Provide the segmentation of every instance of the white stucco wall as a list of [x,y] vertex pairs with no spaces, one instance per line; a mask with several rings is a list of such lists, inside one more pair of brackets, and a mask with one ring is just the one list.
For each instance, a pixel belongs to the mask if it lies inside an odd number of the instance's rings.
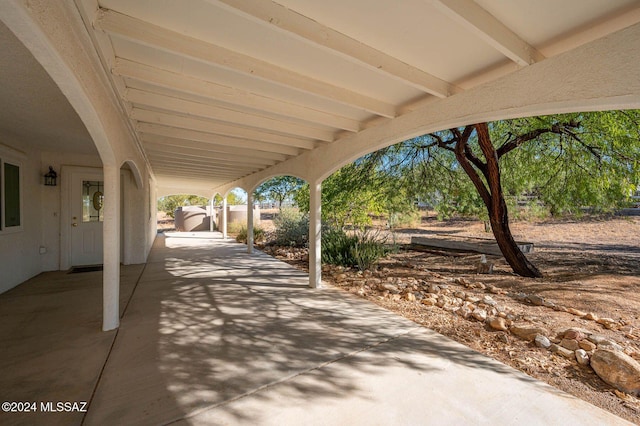
[[65,178],[63,170],[63,166],[77,166],[101,168],[102,164],[100,158],[96,155],[93,156],[70,153],[52,152],[41,152],[39,156],[40,158],[40,171],[44,174],[51,165],[58,174],[58,185],[55,187],[47,187],[41,184],[42,208],[41,213],[42,231],[41,245],[46,248],[46,253],[41,256],[42,271],[54,271],[60,269],[60,258],[61,254],[60,250],[61,242],[60,238],[62,222],[61,211],[62,211],[61,200],[61,185]]
[[152,210],[150,188],[148,173],[143,173],[140,188],[136,183],[131,173],[127,170],[123,177],[124,195],[124,210],[123,231],[124,257],[122,260],[124,264],[137,264],[145,262],[155,236],[157,223],[155,213],[155,209]]
[[[96,156],[68,153],[39,151],[34,149],[24,150],[24,143],[10,142],[3,138],[0,142],[0,158],[9,158],[13,163],[17,159],[21,166],[22,180],[22,230],[0,233],[0,294],[42,272],[60,270],[62,217],[61,193],[62,183],[65,178],[63,166],[102,167],[100,157]],[[130,171],[124,169],[123,176],[125,218],[123,236],[123,244],[125,256],[122,260],[125,264],[144,263],[155,238],[156,232],[155,197],[147,170],[143,175],[143,186],[139,188],[136,184]],[[43,186],[43,177],[50,165],[58,172],[58,185],[54,187]],[[41,246],[45,249],[46,253],[40,254]]]
[[39,157],[35,151],[26,150],[16,143],[9,143],[4,137],[0,142],[0,157],[15,161],[12,148],[21,149],[22,155],[17,159],[21,167],[22,191],[21,220],[21,230],[14,231],[12,230],[0,232],[0,292],[3,292],[36,275],[41,272],[41,256],[39,252],[42,225],[40,220],[42,204],[40,191],[42,186],[41,181]]

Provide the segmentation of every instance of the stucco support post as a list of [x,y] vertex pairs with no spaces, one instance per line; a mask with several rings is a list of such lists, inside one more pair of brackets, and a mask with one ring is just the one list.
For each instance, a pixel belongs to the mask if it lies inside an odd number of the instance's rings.
[[104,199],[103,246],[103,331],[109,331],[119,327],[119,301],[120,277],[120,168],[106,164],[103,169],[104,175]]
[[247,191],[247,251],[249,254],[253,253],[253,231],[254,225],[253,220],[254,222],[253,201],[253,191]]
[[309,224],[309,286],[312,288],[318,288],[322,287],[321,282],[321,199],[321,182],[310,183],[310,201]]
[[222,202],[222,229],[223,239],[227,238],[227,209],[228,209],[227,204],[227,198],[228,197],[224,196]]
[[212,232],[214,231],[214,197],[212,196],[209,201],[209,216],[210,218],[209,231]]

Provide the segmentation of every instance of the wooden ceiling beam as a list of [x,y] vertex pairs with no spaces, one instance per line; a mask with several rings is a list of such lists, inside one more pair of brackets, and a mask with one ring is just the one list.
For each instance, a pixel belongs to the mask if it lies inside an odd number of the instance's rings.
[[207,0],[220,7],[226,5],[228,9],[262,23],[267,23],[287,33],[312,43],[332,52],[337,53],[353,62],[366,65],[367,67],[432,95],[443,98],[458,91],[453,85],[428,73],[367,45],[284,6],[269,0],[256,1],[236,0]]
[[514,32],[497,19],[473,0],[429,0],[441,11],[460,24],[513,61],[522,66],[526,66],[543,60],[544,56],[523,40]]
[[112,73],[119,76],[192,95],[208,99],[212,102],[233,105],[260,111],[267,111],[271,113],[329,127],[356,132],[360,130],[360,123],[356,120],[281,100],[269,96],[252,93],[242,89],[222,85],[185,74],[172,72],[167,70],[121,58],[116,58]]
[[259,141],[227,136],[219,135],[203,132],[155,124],[139,122],[136,129],[139,133],[162,136],[171,138],[205,143],[218,146],[225,146],[256,151],[277,153],[292,156],[296,156],[302,152],[300,148]]
[[223,123],[218,123],[207,120],[178,116],[166,113],[136,108],[133,108],[130,114],[131,118],[139,122],[155,124],[208,133],[234,137],[244,139],[249,139],[276,144],[299,148],[312,149],[316,146],[316,142],[307,139],[260,131],[239,126],[235,126]]
[[236,125],[274,131],[294,136],[330,142],[334,140],[334,132],[306,126],[295,123],[282,121],[267,117],[239,112],[234,110],[200,103],[134,89],[127,89],[123,95],[124,99],[132,104],[161,110],[182,115],[193,116]]
[[242,155],[250,157],[271,159],[277,161],[283,161],[291,157],[286,155],[270,152],[245,149],[240,148],[206,143],[163,136],[144,133],[140,133],[140,139],[146,144],[153,144],[186,148],[200,150],[204,152],[212,152]]
[[155,153],[163,153],[176,156],[176,158],[192,158],[195,160],[208,160],[213,162],[230,163],[241,165],[247,165],[270,166],[274,165],[278,162],[273,160],[243,156],[239,155],[218,153],[208,153],[200,150],[155,144],[144,144],[145,151],[151,155]]
[[355,107],[377,115],[392,118],[396,116],[396,109],[394,105],[356,92],[321,81],[269,63],[196,38],[191,37],[112,10],[100,9],[96,16],[94,27],[106,32],[120,36],[139,43],[172,53],[179,56],[190,58],[237,72],[292,88],[305,93],[344,104],[351,107]]

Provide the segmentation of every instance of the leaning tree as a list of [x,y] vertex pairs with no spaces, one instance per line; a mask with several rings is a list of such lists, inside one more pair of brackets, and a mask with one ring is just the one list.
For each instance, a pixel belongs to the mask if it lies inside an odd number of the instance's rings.
[[[506,181],[511,190],[526,190],[559,209],[566,205],[591,206],[612,206],[629,195],[631,189],[640,185],[640,111],[613,111],[606,112],[560,115],[474,124],[425,135],[368,155],[358,161],[363,171],[370,172],[373,164],[396,178],[406,179],[418,194],[426,188],[446,191],[462,170],[470,180],[486,211],[496,241],[507,262],[517,274],[528,277],[542,277],[541,273],[519,249],[511,233],[504,186]],[[460,189],[456,189],[456,197],[461,197]]]

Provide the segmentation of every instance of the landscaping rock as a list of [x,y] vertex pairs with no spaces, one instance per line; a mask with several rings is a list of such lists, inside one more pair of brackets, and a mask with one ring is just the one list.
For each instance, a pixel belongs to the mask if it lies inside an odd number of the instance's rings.
[[466,296],[465,292],[461,291],[457,291],[453,293],[456,298],[465,299],[466,297]]
[[640,364],[632,358],[622,352],[616,351],[597,349],[591,357],[590,365],[599,377],[607,383],[619,390],[623,392],[637,396],[640,396]]
[[528,296],[526,293],[518,293],[513,295],[513,297],[517,300],[522,301],[526,301]]
[[613,329],[617,328],[618,324],[618,322],[610,318],[601,318],[597,320],[596,321],[596,322],[602,325],[607,329]]
[[532,341],[535,339],[536,335],[547,335],[548,331],[543,328],[539,327],[531,326],[519,326],[515,325],[510,328],[511,333],[525,340]]
[[528,297],[527,295],[527,300],[532,304],[536,306],[542,306],[544,302],[544,298],[540,296],[536,295],[529,295]]
[[508,327],[505,319],[501,317],[493,317],[488,320],[488,322],[489,326],[493,329],[501,331],[507,331]]
[[575,359],[575,355],[574,351],[572,351],[556,344],[551,344],[549,348],[550,351],[559,355],[567,359],[571,359],[571,360]]
[[567,312],[577,316],[584,317],[587,313],[574,308],[567,308]]
[[487,290],[491,293],[495,294],[499,294],[501,293],[501,289],[493,285],[487,285]]
[[473,311],[472,316],[477,320],[481,322],[482,322],[486,321],[487,317],[487,314],[485,310],[481,309],[477,309]]
[[588,337],[588,340],[594,343],[601,349],[606,348],[617,351],[621,351],[624,349],[620,345],[616,343],[609,339],[605,336],[597,334],[593,334]]
[[432,284],[429,285],[427,292],[430,293],[435,294],[439,294],[441,290],[441,288],[437,285],[432,283]]
[[383,283],[382,285],[382,289],[389,291],[391,293],[396,294],[400,292],[399,288],[395,285],[390,283]]
[[431,298],[425,298],[420,302],[424,305],[429,306],[433,306],[436,304],[436,300],[435,300]]
[[573,339],[564,338],[560,343],[560,346],[573,351],[580,349],[580,347],[578,341]]
[[579,342],[579,344],[580,348],[586,351],[590,352],[596,349],[597,348],[596,344],[595,344],[588,340],[583,340]]
[[624,349],[623,347],[618,344],[614,342],[609,340],[605,340],[598,344],[598,349],[606,349],[614,351],[623,351]]
[[410,302],[415,302],[416,300],[416,298],[414,294],[410,292],[405,294],[405,299]]
[[597,315],[593,313],[588,313],[582,318],[584,319],[596,321],[599,319]]
[[589,357],[586,351],[582,349],[579,349],[575,351],[576,362],[577,361],[579,365],[581,365],[585,366],[589,364]]
[[458,308],[456,312],[459,315],[465,319],[467,319],[471,316],[472,312],[467,306],[463,306],[459,308]]
[[490,306],[496,306],[497,304],[497,303],[491,296],[485,295],[482,299],[482,303],[487,305]]
[[552,344],[550,340],[545,336],[539,334],[534,337],[534,339],[536,346],[546,349],[549,349]]
[[563,337],[567,339],[572,339],[578,341],[584,340],[586,338],[587,334],[585,334],[582,330],[574,328],[569,328],[571,329],[566,330]]

